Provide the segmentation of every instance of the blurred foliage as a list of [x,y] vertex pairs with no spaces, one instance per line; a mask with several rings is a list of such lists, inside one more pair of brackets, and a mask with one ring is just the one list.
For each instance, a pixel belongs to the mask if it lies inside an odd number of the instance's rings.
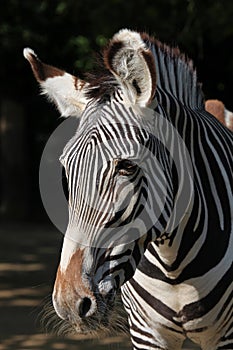
[[[54,63],[78,75],[93,68],[93,51],[99,51],[111,36],[122,27],[126,27],[147,32],[170,44],[179,45],[183,51],[193,58],[199,69],[199,75],[204,84],[205,90],[208,97],[217,97],[218,93],[224,100],[224,93],[229,104],[231,104],[229,78],[233,77],[232,45],[233,41],[233,2],[218,0],[136,0],[131,1],[119,0],[103,0],[99,2],[91,0],[44,0],[40,1],[22,0],[0,0],[1,5],[0,24],[0,40],[1,44],[0,57],[3,68],[0,73],[1,81],[5,81],[4,91],[8,94],[17,93],[21,94],[28,88],[24,83],[31,84],[26,65],[22,57],[22,49],[26,46],[33,47],[45,61]],[[26,74],[26,79],[20,79],[21,74]],[[10,77],[14,77],[14,85],[11,84]]]
[[38,170],[40,155],[47,139],[60,120],[56,111],[39,94],[39,90],[28,65],[22,54],[23,48],[28,46],[35,50],[43,61],[64,69],[73,74],[81,76],[86,72],[92,69],[94,65],[94,52],[99,52],[113,34],[122,28],[128,28],[146,32],[171,45],[178,45],[187,55],[193,59],[198,70],[199,79],[203,84],[203,88],[206,98],[217,98],[223,100],[228,109],[233,110],[232,88],[233,76],[233,2],[224,0],[104,0],[98,1],[90,0],[0,0],[1,9],[0,14],[0,59],[1,63],[0,76],[1,81],[0,92],[0,100],[6,98],[11,99],[21,104],[25,111],[27,143],[27,150],[31,168],[30,176],[33,182],[32,193],[37,185]]

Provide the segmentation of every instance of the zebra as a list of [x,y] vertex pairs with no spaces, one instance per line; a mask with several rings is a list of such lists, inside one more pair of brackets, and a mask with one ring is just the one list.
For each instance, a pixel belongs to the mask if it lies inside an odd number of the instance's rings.
[[76,332],[82,333],[108,329],[114,319],[114,306],[119,290],[127,314],[133,350],[146,349],[181,349],[184,340],[188,338],[205,350],[233,349],[232,233],[233,229],[232,172],[232,132],[205,110],[204,97],[193,63],[176,48],[169,47],[145,33],[122,28],[109,42],[102,55],[102,62],[93,74],[88,74],[85,81],[41,62],[32,49],[26,48],[24,53],[42,90],[57,106],[63,117],[74,116],[80,118],[80,124],[74,135],[66,145],[60,159],[66,173],[69,196],[69,221],[65,235],[53,292],[53,305],[59,317],[70,324]]

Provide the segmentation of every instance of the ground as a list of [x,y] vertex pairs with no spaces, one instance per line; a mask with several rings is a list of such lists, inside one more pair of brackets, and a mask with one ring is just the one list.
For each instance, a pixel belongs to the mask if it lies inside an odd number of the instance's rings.
[[[5,224],[0,226],[0,350],[93,350],[106,350],[110,349],[127,350],[131,349],[129,338],[127,336],[119,335],[110,337],[106,336],[96,339],[86,336],[70,336],[62,337],[48,333],[41,324],[41,312],[46,301],[50,299],[55,273],[59,258],[61,244],[63,236],[52,225],[30,224]],[[186,349],[197,349],[191,344],[187,343]]]

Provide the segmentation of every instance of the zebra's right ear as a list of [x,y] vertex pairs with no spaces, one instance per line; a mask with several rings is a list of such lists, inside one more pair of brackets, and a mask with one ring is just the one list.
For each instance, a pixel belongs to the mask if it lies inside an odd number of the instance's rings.
[[25,57],[29,62],[31,66],[33,72],[36,79],[39,83],[42,89],[42,93],[46,94],[49,99],[54,102],[62,116],[66,117],[71,116],[79,116],[84,109],[88,101],[85,95],[85,90],[88,84],[80,79],[64,71],[52,66],[43,63],[40,60],[32,49],[26,47],[23,52]]
[[155,64],[152,52],[147,47],[139,33],[125,29],[124,29],[115,34],[110,43],[104,52],[104,62],[106,67],[111,71],[122,86],[123,90],[128,96],[132,103],[138,104],[142,107],[148,106],[154,97],[156,86],[156,73]]

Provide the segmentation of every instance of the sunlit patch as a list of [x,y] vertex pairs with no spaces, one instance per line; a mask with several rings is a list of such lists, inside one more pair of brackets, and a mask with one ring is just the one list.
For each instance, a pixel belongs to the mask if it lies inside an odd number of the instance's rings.
[[47,287],[40,287],[39,289],[37,288],[8,288],[0,290],[0,306],[5,307],[11,307],[15,306],[20,307],[24,306],[25,307],[37,307],[38,305],[38,298],[40,298],[43,294],[47,292]]
[[129,349],[129,338],[125,336],[106,337],[94,340],[90,335],[69,336],[65,338],[61,337],[55,337],[51,335],[45,334],[23,334],[21,335],[15,335],[7,337],[2,337],[1,342],[0,349],[16,349],[31,350],[35,349],[46,350],[50,349],[53,350],[87,350],[91,349],[100,350],[106,345],[123,350]]
[[39,263],[21,264],[23,263],[0,263],[0,272],[2,271],[6,272],[11,271],[15,272],[18,271],[22,271],[26,272],[35,271],[46,269],[46,265]]

